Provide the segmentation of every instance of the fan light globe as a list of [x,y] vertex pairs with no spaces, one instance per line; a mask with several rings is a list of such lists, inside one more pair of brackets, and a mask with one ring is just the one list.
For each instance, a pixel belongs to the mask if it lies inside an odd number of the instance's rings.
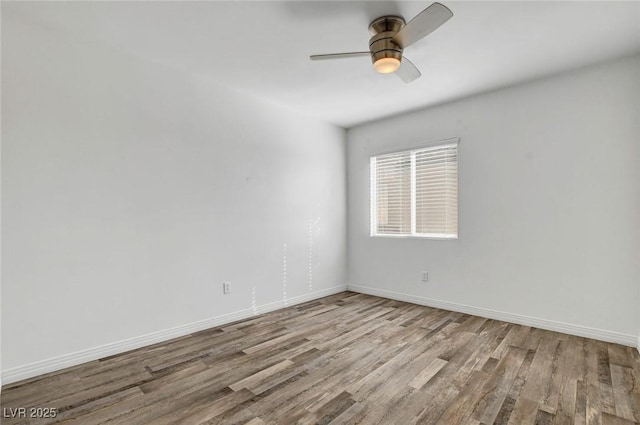
[[400,60],[396,58],[391,57],[379,58],[373,65],[375,70],[375,71],[379,73],[384,74],[392,73],[398,70],[400,66]]

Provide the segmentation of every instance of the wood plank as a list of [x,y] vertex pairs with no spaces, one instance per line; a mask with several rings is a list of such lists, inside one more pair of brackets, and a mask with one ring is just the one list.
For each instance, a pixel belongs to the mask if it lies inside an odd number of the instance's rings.
[[252,398],[255,396],[248,390],[243,389],[232,393],[225,397],[207,405],[207,406],[198,411],[174,423],[177,425],[190,425],[203,423],[221,414],[230,409],[238,403]]
[[275,374],[280,371],[290,367],[290,366],[294,364],[291,360],[286,359],[270,367],[255,373],[237,382],[231,384],[229,387],[235,391],[239,391],[240,389],[245,388],[249,389],[253,386],[258,385],[265,379]]
[[487,377],[483,372],[475,371],[472,376],[467,385],[460,393],[453,402],[449,404],[447,408],[443,413],[438,423],[450,425],[457,424],[471,418],[474,406],[475,406],[481,396],[480,390],[486,381]]
[[510,346],[480,391],[480,396],[472,417],[483,423],[493,423],[497,417],[501,407],[513,382],[525,359],[528,350],[514,346]]
[[514,346],[524,348],[524,344],[531,329],[530,327],[524,326],[513,326],[509,331],[500,344],[492,354],[491,357],[500,360],[510,346]]
[[629,420],[612,415],[605,413],[603,413],[602,417],[603,421],[603,425],[636,425],[637,423]]
[[549,397],[554,397],[550,392],[553,375],[553,366],[557,359],[557,355],[560,344],[560,341],[556,339],[550,334],[546,334],[541,340],[538,349],[537,349],[525,383],[522,389],[521,395],[524,399],[535,401],[541,406],[548,404]]
[[620,345],[614,344],[609,344],[603,343],[606,349],[607,349],[609,361],[611,364],[625,367],[632,367],[632,359],[629,355],[627,348]]
[[615,364],[611,364],[611,370],[613,386],[613,396],[615,400],[615,410],[614,414],[619,417],[632,421],[636,421],[640,422],[640,410],[636,410],[636,404],[633,396],[640,394],[640,390],[636,387],[640,382],[636,382],[635,378],[633,374],[633,369]]
[[602,400],[600,392],[600,380],[603,379],[603,370],[601,367],[601,361],[598,355],[598,341],[587,340],[585,347],[585,360],[586,406],[586,425],[598,425],[602,424]]
[[538,402],[531,400],[522,397],[517,400],[515,404],[512,412],[510,416],[508,424],[511,425],[527,425],[534,424],[538,411]]
[[420,389],[437,373],[449,362],[438,358],[434,358],[417,376],[410,381],[408,385],[416,389]]

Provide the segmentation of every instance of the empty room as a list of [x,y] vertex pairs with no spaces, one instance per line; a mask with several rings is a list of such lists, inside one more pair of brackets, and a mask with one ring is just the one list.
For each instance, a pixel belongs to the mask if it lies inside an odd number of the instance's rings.
[[1,424],[160,425],[535,424],[640,425],[640,1],[625,1],[1,1],[1,163],[0,420]]

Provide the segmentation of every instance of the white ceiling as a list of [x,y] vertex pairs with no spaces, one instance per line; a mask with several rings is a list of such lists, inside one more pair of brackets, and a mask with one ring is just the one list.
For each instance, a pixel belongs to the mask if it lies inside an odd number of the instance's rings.
[[406,49],[405,54],[423,72],[421,78],[407,85],[394,75],[379,75],[374,72],[368,58],[313,62],[308,59],[309,54],[368,50],[368,23],[380,15],[395,14],[410,19],[429,5],[431,1],[394,2],[390,1],[277,1],[119,2],[41,2],[3,3],[3,10],[13,9],[22,15],[85,38],[96,39],[144,58],[214,78],[220,83],[344,127],[349,127],[378,118],[436,104],[597,62],[640,52],[640,2],[514,2],[465,2],[440,0],[455,13],[452,19],[429,36]]

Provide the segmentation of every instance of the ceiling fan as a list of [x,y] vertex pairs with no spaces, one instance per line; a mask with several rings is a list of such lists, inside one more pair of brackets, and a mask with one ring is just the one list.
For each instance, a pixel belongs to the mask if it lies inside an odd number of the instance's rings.
[[432,4],[417,15],[408,23],[401,17],[392,15],[379,17],[369,24],[369,30],[372,36],[369,41],[369,51],[311,55],[310,60],[338,59],[369,56],[373,63],[374,70],[379,73],[396,73],[405,83],[409,83],[420,77],[421,73],[413,63],[403,56],[403,49],[407,47],[431,33],[451,18],[454,14],[445,6],[437,2]]

